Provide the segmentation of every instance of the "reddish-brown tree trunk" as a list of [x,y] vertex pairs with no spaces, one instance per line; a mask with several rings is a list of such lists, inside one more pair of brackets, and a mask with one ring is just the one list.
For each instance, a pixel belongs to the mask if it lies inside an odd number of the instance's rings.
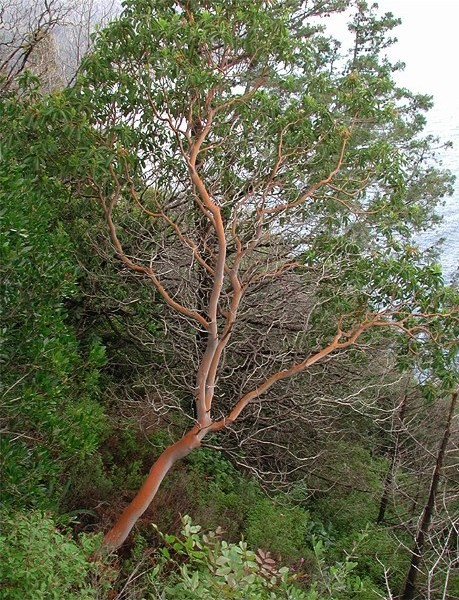
[[[217,302],[211,298],[212,311],[210,324],[200,315],[193,310],[180,307],[180,313],[202,318],[209,333],[207,345],[197,375],[197,393],[196,404],[198,423],[178,441],[165,449],[153,466],[145,482],[138,493],[109,532],[105,535],[104,542],[105,547],[113,550],[119,547],[126,539],[136,522],[149,506],[165,476],[175,463],[186,456],[194,449],[199,447],[202,440],[207,433],[219,431],[233,423],[244,409],[254,398],[258,398],[277,382],[286,379],[303,371],[337,350],[351,346],[365,331],[373,326],[386,326],[386,322],[381,322],[376,319],[364,320],[353,332],[343,333],[340,328],[331,342],[322,349],[288,368],[272,374],[262,383],[239,398],[228,415],[216,421],[211,420],[210,414],[216,375],[221,355],[228,341],[242,294],[242,287],[238,281],[233,279],[234,295],[227,323],[220,340],[217,333]],[[223,277],[220,273],[217,288],[221,288]],[[170,305],[177,304],[170,296]],[[342,336],[346,336],[345,340],[341,342]],[[219,270],[223,271],[224,263]],[[129,264],[130,259],[126,258]]]
[[435,501],[442,467],[451,432],[451,426],[454,414],[455,405],[457,401],[458,393],[453,393],[452,396],[448,415],[441,444],[437,455],[435,467],[430,485],[429,494],[424,510],[412,553],[410,566],[405,584],[404,590],[401,596],[401,600],[413,600],[415,593],[415,583],[423,553],[425,538],[428,533],[435,505]]
[[164,478],[176,462],[187,456],[193,450],[199,447],[203,436],[206,432],[197,426],[188,432],[178,441],[165,449],[153,465],[146,480],[136,495],[104,538],[104,545],[110,550],[114,550],[120,547],[124,542],[139,518],[146,510],[155,496]]

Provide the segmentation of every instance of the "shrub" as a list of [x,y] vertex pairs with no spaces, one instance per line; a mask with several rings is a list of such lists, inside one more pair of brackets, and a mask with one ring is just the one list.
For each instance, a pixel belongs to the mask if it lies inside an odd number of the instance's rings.
[[267,498],[263,498],[258,500],[248,512],[246,531],[247,541],[254,547],[260,547],[274,553],[285,561],[290,562],[303,558],[306,552],[305,539],[305,532],[309,517],[307,512],[299,507],[293,507],[283,506]]
[[1,291],[2,315],[0,326],[0,362],[2,370],[1,394],[4,422],[2,500],[15,509],[32,506],[38,509],[55,509],[59,503],[69,469],[97,451],[108,430],[107,418],[99,400],[102,388],[99,381],[101,370],[106,361],[105,348],[95,336],[81,339],[76,329],[69,322],[69,305],[78,302],[82,272],[74,256],[75,247],[62,220],[62,211],[72,200],[71,190],[51,174],[51,167],[43,157],[41,143],[47,147],[47,125],[43,113],[45,106],[38,101],[31,90],[24,90],[22,95],[0,98],[0,205],[0,228],[1,232],[0,259],[3,286]]
[[216,452],[205,448],[201,448],[189,456],[188,463],[192,468],[187,471],[190,475],[189,488],[193,490],[193,504],[190,510],[194,520],[198,522],[206,529],[214,529],[218,526],[222,527],[225,532],[226,539],[233,541],[239,540],[245,529],[249,512],[252,506],[264,496],[257,482],[242,475],[235,468],[231,462]]
[[[373,583],[384,589],[385,584],[385,569],[389,574],[389,579],[392,589],[399,589],[403,582],[409,567],[409,553],[401,546],[400,539],[396,539],[388,530],[375,525],[371,525],[366,528],[365,532],[361,537],[361,541],[356,547],[353,555],[358,563],[358,567],[356,571],[359,575],[368,577]],[[342,547],[351,546],[349,542],[344,539],[338,544]],[[400,538],[400,532],[398,534]]]
[[89,557],[99,543],[99,538],[81,535],[76,543],[69,533],[58,530],[52,518],[38,511],[27,513],[16,513],[3,519],[3,534],[0,538],[0,552],[2,559],[0,566],[0,579],[2,583],[2,597],[6,600],[74,600],[87,600],[98,597],[96,590],[91,586],[90,576],[95,573],[96,565],[89,561]]
[[168,573],[175,566],[175,573],[169,577],[163,588],[165,593],[163,597],[173,600],[213,600],[217,598],[263,600],[319,600],[315,591],[306,592],[295,586],[295,578],[286,567],[279,567],[274,559],[264,552],[256,553],[248,549],[247,542],[241,541],[235,545],[220,539],[218,532],[212,532],[207,535],[201,534],[201,527],[191,523],[191,519],[187,516],[183,518],[183,528],[180,536],[166,535],[160,534],[165,546],[160,551],[162,562],[158,564],[150,575],[151,582],[157,589],[162,573]]

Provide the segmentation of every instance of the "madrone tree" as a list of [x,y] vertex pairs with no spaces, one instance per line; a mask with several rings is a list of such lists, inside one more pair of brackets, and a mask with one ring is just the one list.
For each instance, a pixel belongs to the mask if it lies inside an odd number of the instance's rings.
[[[341,0],[315,1],[281,0],[126,0],[122,15],[100,34],[93,52],[85,61],[69,100],[59,96],[59,115],[67,122],[62,128],[79,193],[100,203],[113,247],[123,269],[148,282],[166,308],[165,334],[174,337],[175,352],[169,372],[186,364],[196,365],[187,375],[195,406],[189,430],[159,456],[140,490],[105,537],[106,547],[119,548],[153,499],[164,477],[175,463],[200,446],[205,437],[238,426],[238,419],[255,404],[263,411],[272,391],[288,400],[286,381],[370,341],[395,345],[401,333],[409,337],[408,351],[419,352],[428,338],[443,348],[451,339],[456,314],[437,268],[424,264],[410,234],[432,217],[432,206],[447,189],[448,180],[428,165],[429,143],[412,137],[423,128],[418,112],[429,105],[428,99],[397,89],[390,75],[395,68],[381,55],[395,21],[390,14],[380,18],[363,2],[356,2],[355,43],[347,54],[317,26],[317,18],[350,7],[353,3]],[[295,327],[283,326],[282,313],[292,314],[293,289],[302,291]],[[284,292],[272,304],[266,282]],[[250,368],[241,348],[252,348]]]

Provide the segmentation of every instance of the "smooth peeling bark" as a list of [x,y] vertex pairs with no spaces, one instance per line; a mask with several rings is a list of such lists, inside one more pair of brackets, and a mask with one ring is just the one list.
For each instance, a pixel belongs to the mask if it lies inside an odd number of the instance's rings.
[[177,462],[187,456],[190,452],[199,447],[206,431],[201,428],[196,426],[186,434],[178,441],[165,449],[153,465],[146,480],[134,498],[123,512],[110,531],[105,535],[103,543],[106,548],[110,550],[115,550],[121,546],[127,538],[136,522],[147,509],[154,498],[164,478],[173,466]]
[[[276,382],[302,371],[337,349],[351,345],[361,334],[366,328],[367,324],[363,324],[344,342],[340,344],[341,330],[335,337],[331,344],[319,352],[290,368],[277,373],[268,378],[264,383],[244,396],[238,401],[229,415],[216,422],[211,421],[207,407],[206,388],[209,372],[212,371],[211,377],[214,378],[220,357],[227,340],[227,335],[218,343],[209,334],[207,346],[198,374],[198,396],[196,404],[197,412],[201,417],[196,425],[180,440],[164,450],[152,467],[146,480],[137,494],[108,533],[104,537],[104,546],[110,550],[115,550],[123,544],[137,521],[146,510],[154,498],[164,478],[176,462],[185,457],[193,450],[199,447],[204,436],[210,432],[217,432],[236,420],[239,415],[252,399],[261,395]],[[216,359],[213,366],[212,358]],[[210,408],[212,397],[209,401]]]

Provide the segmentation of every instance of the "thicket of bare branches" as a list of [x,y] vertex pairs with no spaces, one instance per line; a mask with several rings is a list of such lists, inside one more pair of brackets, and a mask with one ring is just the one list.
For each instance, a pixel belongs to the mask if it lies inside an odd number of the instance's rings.
[[3,0],[0,10],[0,83],[2,91],[8,89],[25,70],[29,70],[39,78],[41,88],[45,93],[63,87],[71,83],[85,54],[91,49],[92,35],[97,28],[102,27],[115,17],[119,9],[119,3],[115,0]]

